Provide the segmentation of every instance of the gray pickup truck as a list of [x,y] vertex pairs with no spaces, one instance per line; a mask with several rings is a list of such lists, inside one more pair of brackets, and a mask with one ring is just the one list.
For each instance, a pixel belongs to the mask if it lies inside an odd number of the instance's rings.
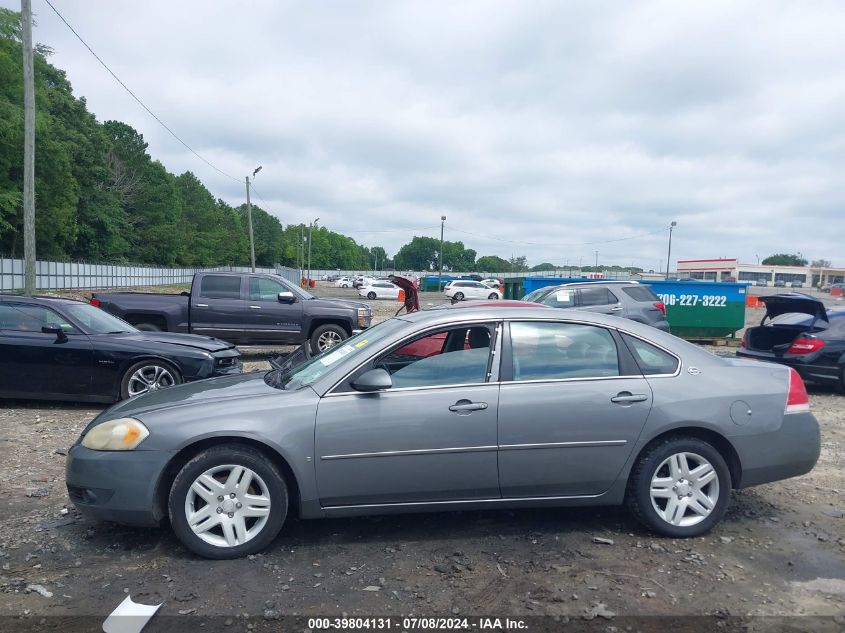
[[241,345],[298,344],[309,341],[312,353],[321,352],[371,324],[372,312],[367,304],[352,301],[318,298],[280,277],[269,274],[207,272],[194,275],[191,291],[178,294],[124,292],[118,293],[93,293],[90,303],[130,323],[141,330],[179,332],[207,335]]

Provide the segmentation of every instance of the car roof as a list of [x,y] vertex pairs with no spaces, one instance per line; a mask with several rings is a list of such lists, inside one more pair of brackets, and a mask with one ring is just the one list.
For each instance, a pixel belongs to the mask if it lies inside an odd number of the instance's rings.
[[0,302],[27,303],[41,305],[63,305],[84,303],[86,302],[74,299],[59,297],[54,297],[38,295],[12,295],[0,294]]

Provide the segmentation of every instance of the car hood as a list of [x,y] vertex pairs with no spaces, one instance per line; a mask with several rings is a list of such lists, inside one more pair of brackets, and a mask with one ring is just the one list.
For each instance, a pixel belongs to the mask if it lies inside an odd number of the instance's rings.
[[234,348],[234,344],[215,338],[201,335],[164,332],[139,331],[137,332],[128,332],[117,334],[107,335],[128,343],[137,343],[141,345],[153,343],[180,346],[208,352],[214,352]]
[[212,404],[217,401],[230,401],[238,399],[250,399],[266,395],[276,395],[288,392],[268,386],[264,381],[265,371],[247,373],[202,380],[152,392],[122,401],[114,405],[98,416],[97,422],[122,417],[137,417],[143,420],[145,414],[179,407]]
[[812,296],[801,293],[786,293],[775,295],[758,297],[760,301],[764,303],[766,307],[766,314],[764,318],[772,319],[783,314],[792,313],[796,313],[807,314],[821,320],[828,321],[827,310],[823,303]]
[[333,299],[316,298],[306,301],[311,307],[318,308],[324,307],[345,308],[356,310],[359,308],[365,308],[369,311],[369,305],[362,302],[339,299]]

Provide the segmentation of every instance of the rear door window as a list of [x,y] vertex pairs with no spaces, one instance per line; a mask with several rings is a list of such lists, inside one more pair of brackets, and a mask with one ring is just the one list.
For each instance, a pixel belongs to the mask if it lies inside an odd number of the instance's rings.
[[200,296],[207,298],[232,299],[240,299],[240,293],[241,279],[239,276],[207,275],[201,279]]
[[637,363],[643,375],[673,375],[677,370],[679,365],[679,361],[676,357],[661,349],[641,339],[623,333],[622,336],[626,344],[634,356]]
[[547,322],[511,322],[510,329],[513,380],[518,381],[607,377],[620,376],[618,352],[614,338],[606,328],[582,324]]
[[605,287],[586,287],[579,290],[579,294],[578,305],[582,307],[607,305],[619,303],[617,297]]
[[575,306],[575,289],[561,289],[550,293],[539,302],[542,304],[557,308],[570,308]]

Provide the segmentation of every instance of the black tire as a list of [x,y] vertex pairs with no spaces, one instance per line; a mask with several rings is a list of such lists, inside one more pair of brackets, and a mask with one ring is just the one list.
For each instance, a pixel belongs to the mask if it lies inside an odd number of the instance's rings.
[[[647,448],[638,460],[629,476],[626,497],[626,504],[634,516],[647,528],[662,535],[677,538],[693,537],[705,533],[721,520],[727,509],[730,498],[732,481],[729,469],[724,459],[717,449],[707,442],[694,437],[676,436],[658,442]],[[652,503],[651,492],[652,479],[663,462],[673,455],[684,452],[696,454],[707,460],[716,472],[719,491],[717,500],[710,513],[697,524],[685,526],[673,525],[660,516]]]
[[461,292],[457,292],[453,295],[453,299],[456,301],[460,301],[464,300],[464,294]]
[[367,294],[367,298],[370,300],[374,300],[378,297],[377,296],[375,292],[370,292]]
[[124,400],[130,397],[129,389],[131,377],[140,369],[147,367],[161,367],[167,370],[173,378],[173,382],[172,386],[182,384],[183,380],[180,371],[171,363],[157,359],[147,359],[136,363],[129,367],[124,374],[121,380],[120,387],[120,399]]
[[343,327],[335,324],[326,324],[316,328],[311,335],[310,340],[311,352],[315,355],[325,351],[320,349],[320,338],[325,335],[330,337],[334,335],[339,336],[339,342],[346,339],[349,335]]
[[496,293],[490,293],[490,296],[489,294],[488,299],[493,300],[498,300],[499,298],[498,294]]
[[161,327],[158,325],[150,323],[139,323],[134,325],[138,330],[145,331],[163,331]]
[[[264,550],[277,536],[287,516],[289,501],[287,484],[283,475],[277,466],[260,451],[244,445],[231,444],[210,447],[197,455],[184,465],[173,481],[168,498],[168,512],[173,531],[185,547],[203,557],[213,559],[229,559],[238,558]],[[259,476],[266,486],[270,502],[270,511],[265,524],[256,535],[242,544],[229,547],[216,545],[206,542],[196,535],[188,524],[185,509],[188,494],[197,478],[211,468],[226,465],[242,466],[250,469]]]

